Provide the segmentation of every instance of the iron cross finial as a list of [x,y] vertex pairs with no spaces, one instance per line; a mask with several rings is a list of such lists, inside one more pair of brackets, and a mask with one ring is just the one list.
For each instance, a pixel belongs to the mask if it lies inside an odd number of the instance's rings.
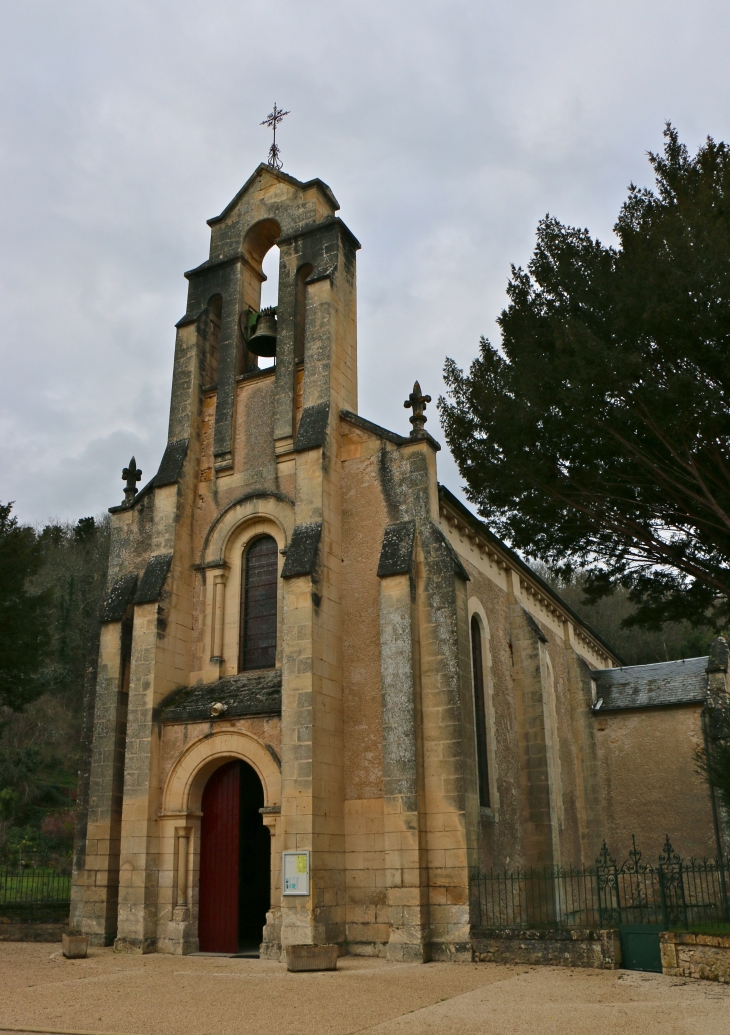
[[432,401],[430,395],[423,395],[418,381],[415,381],[413,389],[408,398],[404,403],[404,408],[409,408],[413,409],[413,414],[409,419],[413,427],[409,437],[414,438],[424,437],[426,434],[424,427],[427,420],[424,413],[426,408],[426,404]]
[[124,492],[124,502],[127,506],[132,503],[139,490],[136,488],[136,483],[140,481],[142,477],[142,470],[137,467],[134,455],[130,461],[129,466],[124,468],[122,474],[122,479],[126,481]]
[[268,165],[273,168],[279,170],[283,167],[280,158],[280,151],[276,143],[276,130],[277,126],[289,112],[278,109],[275,101],[272,112],[259,124],[273,129],[273,142],[269,150],[268,157]]

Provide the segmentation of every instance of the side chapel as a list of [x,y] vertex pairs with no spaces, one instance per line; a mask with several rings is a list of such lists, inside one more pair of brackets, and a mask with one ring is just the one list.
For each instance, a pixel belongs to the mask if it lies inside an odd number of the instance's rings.
[[[592,863],[605,836],[621,852],[633,830],[659,846],[669,807],[683,854],[714,854],[710,794],[691,764],[705,696],[727,671],[727,650],[703,659],[630,669],[571,609],[437,480],[438,443],[425,428],[424,398],[414,385],[410,433],[402,410],[395,433],[357,414],[356,257],[360,244],[339,216],[333,191],[319,179],[304,182],[262,163],[221,214],[211,220],[210,257],[188,273],[188,309],[177,325],[168,443],[156,475],[138,492],[136,463],[125,470],[125,501],[112,509],[112,547],[89,723],[88,809],[75,861],[71,924],[96,943],[138,952],[255,952],[276,960],[288,944],[338,944],[341,953],[376,954],[394,960],[471,959],[470,875],[478,868]],[[261,313],[262,260],[274,243],[280,250],[278,305]],[[259,369],[259,356],[274,357],[274,366]]]

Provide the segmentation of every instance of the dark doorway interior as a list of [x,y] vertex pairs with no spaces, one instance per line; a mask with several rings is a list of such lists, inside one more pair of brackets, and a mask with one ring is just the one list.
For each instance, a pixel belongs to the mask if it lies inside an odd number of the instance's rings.
[[267,911],[270,907],[270,836],[259,810],[264,806],[263,790],[259,777],[250,765],[240,762],[240,852],[238,930],[239,952],[254,947],[257,952],[261,943]]
[[257,774],[246,762],[233,761],[223,765],[213,773],[205,787],[202,800],[199,933],[200,952],[258,952],[270,900],[270,838],[259,810],[264,804],[263,789]]

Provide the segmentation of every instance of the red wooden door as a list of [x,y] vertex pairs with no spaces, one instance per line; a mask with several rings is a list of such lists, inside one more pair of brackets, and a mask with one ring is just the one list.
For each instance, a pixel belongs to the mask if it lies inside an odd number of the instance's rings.
[[199,914],[199,948],[205,952],[238,952],[239,849],[240,827],[240,762],[234,761],[222,766],[213,773],[205,786],[202,801]]

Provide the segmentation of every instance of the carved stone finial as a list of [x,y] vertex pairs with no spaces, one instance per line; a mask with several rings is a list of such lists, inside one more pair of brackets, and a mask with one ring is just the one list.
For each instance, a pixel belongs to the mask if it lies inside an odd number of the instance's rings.
[[137,468],[135,457],[133,456],[130,461],[129,466],[124,468],[122,474],[122,479],[126,481],[124,492],[124,505],[130,505],[139,491],[135,484],[140,481],[142,477],[142,470]]
[[409,437],[414,438],[421,438],[426,435],[425,426],[427,419],[424,413],[426,408],[426,404],[432,401],[430,395],[423,395],[418,381],[415,381],[413,389],[408,398],[404,403],[404,408],[413,408],[413,414],[409,419],[413,427]]

